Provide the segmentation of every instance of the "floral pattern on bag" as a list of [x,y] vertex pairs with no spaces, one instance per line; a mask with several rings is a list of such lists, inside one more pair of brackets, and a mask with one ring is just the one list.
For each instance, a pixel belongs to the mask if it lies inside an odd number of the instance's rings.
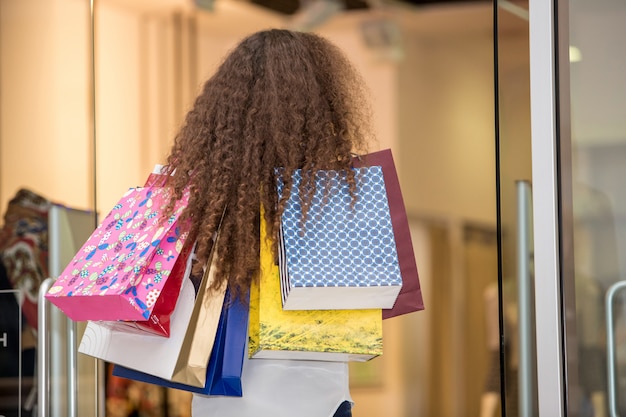
[[[179,216],[187,205],[189,194],[188,190],[184,191],[183,198],[175,203],[173,214],[166,219],[163,218],[163,210],[172,197],[168,188],[160,187],[144,187],[129,189],[100,224],[62,273],[48,292],[47,297],[57,300],[61,297],[92,296],[101,296],[117,294],[141,312],[141,317],[147,320],[165,282],[170,274],[187,238],[187,232],[182,229],[178,223]],[[117,302],[111,302],[112,308]]]

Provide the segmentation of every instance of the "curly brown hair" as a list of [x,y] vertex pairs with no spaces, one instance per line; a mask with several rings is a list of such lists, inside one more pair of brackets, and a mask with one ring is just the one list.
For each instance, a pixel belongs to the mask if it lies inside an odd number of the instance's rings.
[[[354,190],[354,178],[351,169],[352,152],[363,153],[373,135],[370,126],[370,113],[365,86],[360,76],[338,47],[316,34],[277,29],[271,29],[255,33],[242,40],[225,58],[215,74],[206,82],[176,137],[167,162],[166,172],[172,175],[170,182],[179,198],[187,185],[191,187],[191,198],[182,218],[190,220],[190,235],[197,239],[197,255],[202,266],[210,254],[212,238],[222,220],[216,254],[214,287],[226,281],[236,294],[246,293],[259,272],[259,218],[262,205],[269,235],[276,240],[281,213],[292,189],[291,176],[295,169],[303,169],[301,193],[306,211],[312,195],[313,175],[320,169],[340,170]],[[280,202],[277,196],[277,174],[275,168],[281,168],[286,185]]]

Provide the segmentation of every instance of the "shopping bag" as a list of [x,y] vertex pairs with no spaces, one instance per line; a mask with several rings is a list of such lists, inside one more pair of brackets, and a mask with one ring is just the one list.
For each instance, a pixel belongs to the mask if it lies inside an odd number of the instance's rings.
[[162,289],[186,241],[187,234],[178,222],[179,216],[187,204],[189,192],[185,191],[181,200],[175,202],[173,214],[165,220],[162,215],[163,209],[172,197],[170,188],[161,187],[141,187],[128,190],[99,225],[54,283],[45,296],[51,302],[64,312],[68,317],[75,321],[92,320],[148,320]]
[[[148,320],[140,321],[122,321],[121,329],[125,328],[129,331],[135,330],[159,335],[169,337],[170,331],[170,322],[171,316],[176,304],[184,278],[191,264],[191,254],[195,249],[195,242],[186,241],[182,251],[177,260],[168,279],[164,285],[163,289],[156,302],[153,310]],[[165,186],[167,177],[163,172],[164,165],[157,164],[149,175],[143,187],[158,186]]]
[[194,276],[192,266],[189,274],[184,281],[171,320],[170,338],[166,338],[115,330],[99,322],[89,321],[79,346],[79,352],[116,364],[124,366],[162,378],[197,386],[204,386],[206,370],[216,332],[224,297],[224,291],[210,290],[214,269],[210,266],[213,249],[208,264],[201,278]]
[[192,261],[192,254],[195,248],[195,244],[192,244],[187,240],[180,255],[176,261],[171,273],[154,305],[152,312],[148,320],[114,321],[98,321],[102,325],[122,332],[143,333],[147,333],[165,337],[170,337],[170,330],[171,316],[174,310],[181,290],[182,284],[190,272]]
[[[293,184],[290,195],[286,201],[280,224],[279,258],[283,308],[289,310],[356,309],[392,308],[402,287],[402,281],[382,169],[378,166],[353,168],[356,186],[355,200],[343,173],[336,171],[318,171],[314,177],[315,187],[311,204],[304,218],[302,206],[302,183],[301,170],[295,170],[292,177]],[[279,176],[278,187],[280,199],[285,179]]]
[[393,228],[402,280],[402,286],[395,303],[391,309],[383,309],[383,319],[418,311],[423,310],[424,305],[410,231],[408,220],[398,177],[391,150],[387,149],[371,153],[360,157],[354,158],[353,163],[355,167],[368,166],[378,166],[382,167]]
[[208,395],[218,395],[238,397],[242,396],[242,384],[241,380],[244,358],[246,354],[246,344],[249,308],[246,300],[242,300],[232,296],[228,290],[226,296],[213,347],[208,364],[204,388],[174,382],[125,367],[116,364],[113,369],[113,375],[166,387],[178,389]]
[[251,358],[287,359],[333,361],[366,361],[382,354],[382,320],[381,309],[337,310],[300,310],[288,311],[282,309],[278,266],[275,264],[271,249],[271,243],[267,237],[265,222],[261,214],[261,267],[259,281],[252,284],[250,295],[249,353]]
[[[110,328],[122,331],[133,332],[145,332],[166,337],[170,336],[170,322],[181,288],[184,279],[190,268],[192,259],[190,255],[195,249],[195,242],[192,243],[187,240],[159,296],[156,301],[153,309],[148,320],[114,321],[102,321],[101,324],[109,325]],[[162,173],[164,167],[158,163],[149,175],[143,187],[158,186],[165,186],[167,177],[166,175]]]
[[209,359],[214,343],[225,296],[226,288],[226,283],[215,289],[211,288],[213,283],[215,270],[214,266],[209,266],[205,272],[194,310],[182,344],[172,378],[172,381],[200,387],[204,387]]

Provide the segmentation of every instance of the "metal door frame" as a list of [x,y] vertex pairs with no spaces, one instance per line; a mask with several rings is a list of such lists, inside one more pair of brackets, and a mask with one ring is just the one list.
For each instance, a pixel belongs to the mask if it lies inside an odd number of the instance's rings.
[[539,416],[559,417],[576,414],[569,393],[576,383],[574,373],[567,373],[568,361],[574,357],[567,349],[576,345],[565,341],[575,338],[575,314],[565,314],[574,311],[573,242],[571,180],[571,147],[569,97],[569,41],[567,0],[529,0],[531,123],[533,197],[535,290],[537,382]]

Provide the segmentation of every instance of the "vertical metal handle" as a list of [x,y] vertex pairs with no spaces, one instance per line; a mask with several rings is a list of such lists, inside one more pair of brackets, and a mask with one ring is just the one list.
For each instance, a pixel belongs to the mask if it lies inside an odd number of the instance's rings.
[[[64,318],[65,323],[56,321],[57,326],[64,328],[65,333],[61,333],[65,339],[65,371],[67,387],[66,393],[67,403],[67,417],[77,417],[78,402],[77,395],[78,364],[77,361],[77,332],[76,323],[68,318]],[[54,206],[49,212],[49,235],[50,239],[49,250],[49,272],[53,277],[57,277],[62,273],[64,264],[66,261],[61,239],[64,235],[63,226],[68,220],[65,208]],[[47,328],[46,334],[55,330],[51,328]],[[39,304],[40,308],[45,304]],[[55,352],[49,352],[48,354],[57,353]],[[41,298],[46,299],[40,294]]]
[[615,337],[614,332],[613,309],[615,294],[620,290],[626,287],[626,281],[619,281],[610,286],[605,297],[606,310],[607,354],[607,365],[609,408],[611,417],[618,417],[616,392],[615,345],[614,347]]
[[[50,383],[51,355],[53,350],[51,346],[50,336],[54,329],[52,324],[50,307],[45,296],[54,281],[53,277],[42,281],[38,295],[38,323],[37,384],[38,400],[37,415],[40,417],[45,417],[49,416],[51,412],[50,396]],[[77,395],[77,380],[78,376],[77,369],[78,368],[76,343],[77,337],[76,323],[66,317],[67,323],[67,333],[66,337],[67,347],[66,351],[67,399],[67,409],[68,417],[77,417],[78,402]]]
[[76,323],[67,317],[67,386],[68,408],[68,417],[77,417],[78,405],[77,390],[78,392],[77,383],[78,376],[77,347],[77,335]]
[[38,295],[38,339],[37,362],[37,391],[38,395],[37,412],[37,417],[47,417],[49,408],[49,365],[48,361],[49,355],[49,335],[50,331],[49,324],[49,314],[47,302],[45,295],[54,281],[51,277],[41,283]]
[[531,214],[531,187],[528,181],[516,181],[517,193],[517,239],[517,267],[518,301],[519,361],[518,369],[519,397],[519,417],[531,417],[533,413],[534,396],[533,383],[533,315],[531,262],[532,254],[531,250],[532,240],[530,233],[532,219]]

